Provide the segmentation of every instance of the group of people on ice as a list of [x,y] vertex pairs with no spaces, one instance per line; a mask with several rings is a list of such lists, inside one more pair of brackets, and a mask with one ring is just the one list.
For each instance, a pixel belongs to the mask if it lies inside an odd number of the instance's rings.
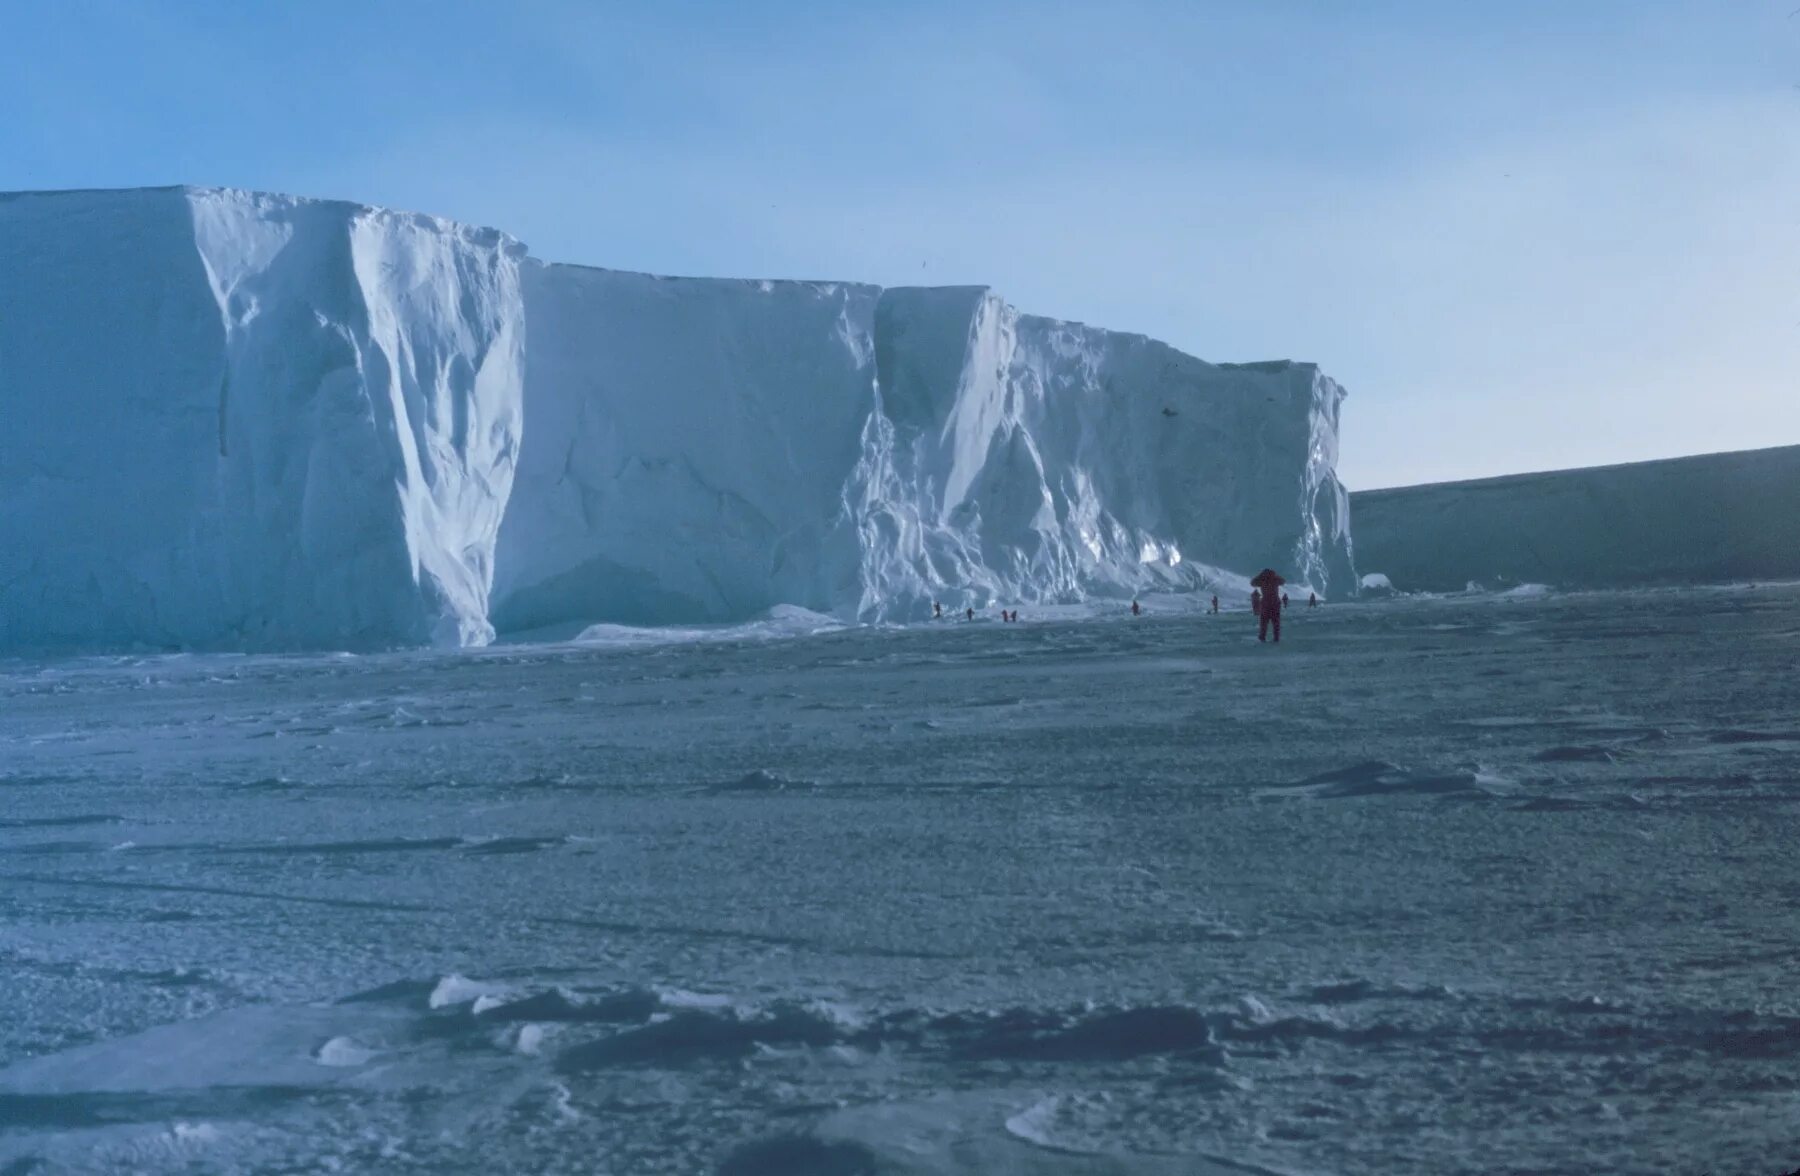
[[[1258,619],[1258,641],[1267,642],[1272,629],[1275,644],[1280,642],[1282,613],[1290,604],[1290,598],[1282,588],[1286,580],[1270,568],[1266,568],[1251,579],[1252,590],[1250,601],[1252,612]],[[1002,622],[1013,623],[1020,619],[1017,610],[1002,609],[1000,615]],[[1141,616],[1144,611],[1139,601],[1133,599],[1129,611],[1133,617]],[[944,614],[941,602],[933,601],[933,619],[943,620]],[[1210,614],[1221,612],[1219,596],[1213,595],[1210,600]],[[1309,592],[1308,608],[1316,608],[1320,604],[1316,592]],[[973,621],[976,614],[973,607],[964,607],[964,620]]]
[[[1019,619],[1018,610],[1002,610],[1000,616],[1001,621],[1008,623],[1016,623]],[[943,619],[943,607],[941,602],[933,601],[933,619],[938,620]],[[964,611],[964,620],[973,621],[976,615],[973,607],[967,607]]]

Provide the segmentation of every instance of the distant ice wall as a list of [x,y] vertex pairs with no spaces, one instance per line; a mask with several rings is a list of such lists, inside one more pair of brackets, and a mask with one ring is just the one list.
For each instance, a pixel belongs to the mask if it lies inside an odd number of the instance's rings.
[[1244,573],[1268,563],[1320,588],[1352,586],[1346,514],[1334,470],[1340,388],[1308,364],[1211,365],[1144,338],[1021,314],[985,288],[889,289],[840,284],[673,279],[530,262],[524,284],[532,341],[527,366],[528,419],[519,476],[500,540],[495,621],[504,630],[590,620],[649,622],[735,619],[780,602],[866,618],[922,616],[935,598],[957,606],[1060,601],[1205,586],[1225,567]]
[[517,243],[497,232],[360,206],[224,190],[182,189],[22,194],[0,198],[0,610],[0,648],[150,646],[283,648],[479,642],[492,635],[486,617],[494,535],[510,486],[519,426],[523,337]]
[[1351,496],[1359,567],[1387,575],[1400,590],[1454,591],[1473,581],[1491,588],[1529,582],[1573,587],[1785,578],[1800,578],[1800,446],[1777,448],[1355,493]]

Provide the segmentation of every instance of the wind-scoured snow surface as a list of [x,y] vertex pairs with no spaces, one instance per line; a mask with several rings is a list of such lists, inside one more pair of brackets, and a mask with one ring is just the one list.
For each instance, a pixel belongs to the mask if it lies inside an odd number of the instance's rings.
[[480,645],[499,627],[737,622],[783,604],[862,621],[922,616],[935,599],[952,606],[1061,602],[1218,585],[1270,563],[1300,583],[1352,592],[1345,496],[1334,475],[1341,389],[1310,364],[1210,365],[1144,338],[1023,315],[986,289],[886,290],[856,284],[672,279],[536,262],[503,233],[360,206],[222,189],[13,194],[0,207],[0,648],[353,648],[420,643]]
[[223,190],[177,189],[0,196],[0,482],[0,648],[139,646],[304,648],[485,641],[493,545],[518,445],[524,356],[519,244],[497,232],[360,206]]
[[839,628],[801,613],[701,633],[598,630],[579,643],[349,656],[203,654],[0,662],[0,1170],[7,1173],[564,1172],[738,1176],[1214,1176],[1218,1172],[1382,1176],[1774,1174],[1798,1165],[1800,896],[1793,856],[1800,812],[1800,586],[1409,598],[1290,611],[1280,646],[1262,646],[1240,597],[1226,611],[1131,618]]
[[1800,578],[1800,445],[1648,462],[1362,492],[1352,495],[1358,566],[1365,572],[1384,575],[1401,591],[1457,591],[1472,583],[1491,588],[1536,583],[1570,587]]

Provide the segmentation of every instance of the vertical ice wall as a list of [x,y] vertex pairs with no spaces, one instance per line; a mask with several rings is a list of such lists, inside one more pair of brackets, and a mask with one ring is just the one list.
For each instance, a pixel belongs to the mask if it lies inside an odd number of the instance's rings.
[[212,188],[0,195],[0,649],[129,646],[300,648],[482,643],[494,631],[598,620],[649,622],[738,619],[783,602],[865,618],[922,616],[933,599],[972,604],[1054,601],[1203,586],[1268,563],[1323,589],[1352,584],[1344,496],[1334,474],[1339,388],[1308,364],[1209,365],[1149,339],[1021,314],[985,288],[885,290],[859,284],[672,279],[534,262],[505,234],[361,206]]
[[857,559],[841,523],[841,494],[873,396],[873,287],[852,284],[678,279],[528,262],[524,288],[532,341],[527,361],[528,417],[516,489],[501,534],[495,594],[495,622],[507,631],[582,619],[650,623],[741,618],[783,602],[822,610],[837,607],[853,588]]
[[1147,339],[1021,314],[984,288],[888,289],[836,284],[675,279],[533,263],[526,268],[528,417],[518,483],[501,532],[495,622],[508,631],[575,621],[725,620],[784,602],[866,618],[922,616],[933,599],[976,604],[1056,601],[1208,585],[1224,567],[1244,573],[1270,563],[1322,589],[1352,583],[1342,493],[1334,474],[1339,387],[1308,364],[1213,366]]
[[1340,388],[1309,364],[1211,365],[1144,337],[1021,314],[985,288],[889,289],[879,303],[876,332],[882,419],[871,427],[871,453],[853,481],[850,498],[865,535],[864,611],[880,612],[913,597],[950,594],[983,602],[1077,600],[1088,596],[1203,587],[1223,568],[1245,572],[1268,563],[1322,589],[1351,581],[1347,520],[1334,470]]
[[485,641],[494,534],[509,490],[519,427],[523,333],[517,243],[497,232],[359,206],[222,190],[168,190],[23,194],[0,200],[0,633],[0,648],[160,645],[279,648]]

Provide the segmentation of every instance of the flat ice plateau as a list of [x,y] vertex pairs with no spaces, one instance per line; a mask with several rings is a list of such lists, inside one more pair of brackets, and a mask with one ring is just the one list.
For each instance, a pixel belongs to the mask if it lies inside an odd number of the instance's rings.
[[1217,618],[1156,598],[1150,616],[862,627],[789,609],[751,626],[656,633],[605,625],[568,644],[349,656],[203,654],[0,663],[0,1172],[134,1172],[1093,1173],[1775,1173],[1800,1163],[1800,880],[1792,855],[1800,828],[1800,585],[1401,599],[1290,612],[1282,646],[1259,646],[1239,597]]
[[1534,582],[1580,587],[1800,579],[1800,445],[1353,493],[1358,565],[1364,573],[1385,575],[1402,591],[1456,592],[1472,582],[1494,589]]

